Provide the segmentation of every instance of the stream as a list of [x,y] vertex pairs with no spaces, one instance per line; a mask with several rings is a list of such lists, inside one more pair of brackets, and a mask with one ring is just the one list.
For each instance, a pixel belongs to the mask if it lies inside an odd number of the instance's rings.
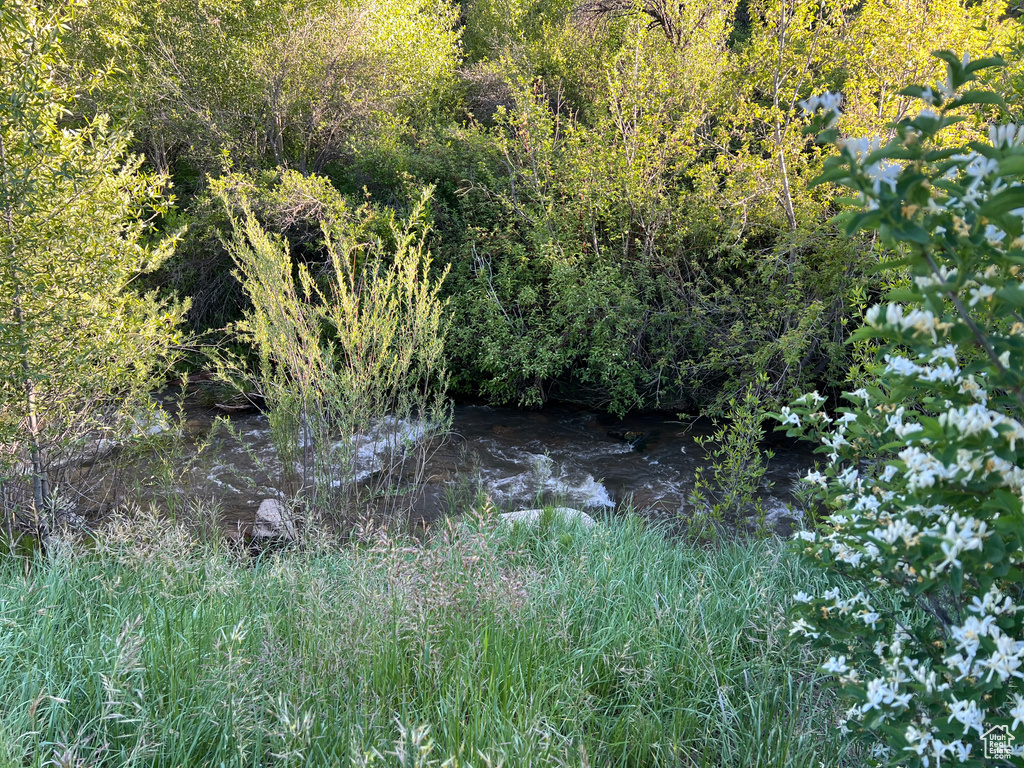
[[[415,503],[411,523],[423,525],[484,494],[501,510],[536,507],[540,503],[554,503],[582,509],[599,518],[630,506],[654,518],[677,519],[700,511],[690,501],[697,469],[711,460],[696,439],[711,436],[715,426],[706,419],[681,419],[666,413],[635,415],[620,419],[606,414],[557,405],[534,411],[471,404],[455,405],[451,435],[437,447],[426,466],[424,491]],[[251,525],[262,499],[280,497],[280,462],[272,445],[267,417],[256,410],[229,416],[230,429],[213,429],[221,412],[189,402],[168,427],[184,440],[167,440],[127,461],[123,456],[116,460],[119,486],[132,488],[136,499],[165,508],[199,502],[216,510],[218,522],[227,529],[242,530]],[[768,463],[762,495],[768,524],[783,534],[794,524],[793,492],[797,478],[814,463],[811,447],[770,432],[763,446],[775,453]],[[377,458],[372,440],[364,450],[369,474]],[[103,475],[105,460],[92,467]],[[741,526],[753,521],[732,521]]]

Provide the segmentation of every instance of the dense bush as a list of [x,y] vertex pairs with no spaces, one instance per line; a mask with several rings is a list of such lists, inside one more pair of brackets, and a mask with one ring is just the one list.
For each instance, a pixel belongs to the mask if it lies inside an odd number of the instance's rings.
[[[286,240],[266,232],[251,209],[245,192],[215,182],[215,190],[229,210],[238,206],[241,215],[230,214],[234,234],[229,245],[239,280],[250,305],[234,329],[239,339],[252,347],[258,359],[252,384],[265,398],[272,442],[283,467],[281,487],[290,502],[303,504],[309,511],[336,517],[373,510],[381,518],[409,508],[421,487],[430,437],[444,434],[450,425],[450,409],[446,397],[447,375],[443,358],[445,329],[444,302],[437,297],[446,272],[434,275],[425,242],[427,227],[424,216],[430,193],[426,190],[407,221],[389,220],[383,236],[373,232],[374,219],[363,209],[349,212],[331,195],[305,200],[323,210],[322,239],[327,265],[294,265]],[[235,374],[245,379],[245,365],[238,365]]]
[[[997,764],[1011,755],[985,756],[985,734],[1001,726],[1018,739],[1012,755],[1024,755],[1024,616],[1021,583],[1024,572],[1024,423],[1024,289],[1020,280],[1024,257],[1024,128],[992,122],[986,141],[946,146],[972,104],[995,119],[1001,99],[995,93],[969,85],[995,60],[972,61],[943,52],[948,75],[936,84],[902,90],[920,106],[893,126],[890,140],[838,137],[834,127],[820,136],[840,148],[819,179],[850,189],[855,209],[844,216],[847,232],[874,231],[892,251],[888,266],[909,272],[907,285],[870,308],[856,336],[878,347],[870,384],[844,395],[851,405],[828,415],[817,392],[804,396],[779,416],[793,434],[808,434],[820,440],[828,462],[807,477],[829,515],[819,530],[800,533],[797,547],[810,563],[842,577],[848,588],[798,594],[792,633],[831,653],[824,665],[850,706],[841,724],[874,743],[877,762],[902,765]],[[836,121],[838,96],[811,99],[809,107],[823,106],[829,127]]]
[[220,0],[202,3],[102,0],[84,6],[68,38],[74,62],[86,70],[111,64],[117,69],[108,84],[92,93],[100,108],[122,115],[132,125],[142,149],[160,171],[217,173],[227,155],[242,171],[269,164],[319,174],[334,162],[350,157],[353,140],[407,121],[420,125],[443,112],[453,94],[455,66],[460,56],[455,9],[447,0],[378,0],[371,2],[308,0],[296,3]]
[[[776,400],[810,386],[838,387],[852,361],[841,340],[879,288],[871,276],[876,256],[871,239],[845,239],[827,222],[836,211],[832,187],[807,188],[828,151],[804,138],[797,102],[818,90],[844,88],[850,131],[877,134],[909,108],[899,89],[935,70],[926,53],[941,46],[980,53],[1009,46],[1016,31],[1001,0],[924,2],[759,0],[711,5],[543,0],[473,0],[459,5],[423,0],[306,0],[298,4],[220,0],[210,3],[100,1],[83,10],[70,36],[75,61],[85,68],[111,63],[117,71],[107,87],[93,91],[97,106],[122,109],[150,160],[192,194],[181,219],[201,231],[166,277],[195,297],[194,322],[215,325],[239,310],[222,247],[224,221],[210,212],[205,177],[232,172],[258,176],[274,168],[327,177],[347,198],[408,212],[420,188],[435,186],[433,253],[452,270],[446,289],[455,320],[447,351],[458,391],[533,406],[553,397],[623,410],[658,406],[723,411],[758,373],[768,374],[764,397]],[[967,123],[960,140],[978,129]]]
[[[870,239],[846,240],[828,221],[836,209],[831,188],[806,189],[828,151],[806,141],[796,103],[816,88],[846,86],[855,132],[877,131],[907,110],[907,100],[897,94],[914,72],[934,71],[926,51],[946,44],[977,51],[1006,42],[1009,28],[996,22],[1002,5],[946,3],[927,5],[903,4],[891,14],[887,4],[749,3],[744,37],[737,39],[728,20],[705,19],[686,40],[671,37],[636,5],[582,19],[579,13],[531,27],[496,57],[513,102],[486,135],[492,147],[464,160],[462,182],[443,176],[434,180],[458,188],[450,231],[439,221],[444,242],[437,250],[452,263],[457,332],[450,345],[464,383],[498,399],[537,404],[552,395],[622,409],[658,405],[718,409],[740,395],[756,371],[768,373],[767,395],[775,398],[811,383],[837,385],[850,362],[841,342],[875,284],[870,276],[876,259]],[[464,149],[477,142],[461,131],[448,142]],[[431,168],[411,162],[410,171],[429,175]],[[905,33],[912,25],[922,27],[916,38]]]

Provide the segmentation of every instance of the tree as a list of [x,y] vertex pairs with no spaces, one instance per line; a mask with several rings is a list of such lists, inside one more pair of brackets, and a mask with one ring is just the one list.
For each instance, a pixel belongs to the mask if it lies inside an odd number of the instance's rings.
[[59,40],[76,5],[44,6],[25,0],[6,0],[0,7],[0,346],[0,475],[5,515],[25,506],[32,508],[36,523],[50,506],[54,492],[51,469],[69,466],[71,456],[93,429],[118,430],[118,414],[133,414],[145,403],[177,334],[182,308],[131,291],[132,280],[167,254],[169,241],[151,247],[146,241],[152,218],[167,202],[164,179],[139,173],[140,159],[126,156],[127,134],[114,130],[103,116],[87,122],[74,118],[75,94],[55,80],[54,72],[65,64]]
[[141,149],[160,172],[196,169],[216,174],[227,152],[239,170],[271,165],[319,174],[332,163],[351,156],[353,138],[393,131],[395,122],[417,122],[434,115],[451,98],[455,67],[461,56],[456,6],[446,0],[299,0],[295,2],[262,2],[258,0],[212,0],[200,3],[183,0],[93,0],[75,21],[68,41],[76,66],[99,67],[112,62],[118,71],[92,94],[101,110],[131,115]]

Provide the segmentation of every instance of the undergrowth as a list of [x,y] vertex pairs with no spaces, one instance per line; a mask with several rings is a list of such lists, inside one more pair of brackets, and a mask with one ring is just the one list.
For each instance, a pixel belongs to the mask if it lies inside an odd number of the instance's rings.
[[470,522],[450,524],[424,545],[364,526],[345,548],[325,541],[252,559],[214,539],[199,541],[185,528],[142,517],[112,526],[93,543],[72,542],[47,558],[0,561],[0,766],[122,766],[378,765],[387,766],[834,766],[854,763],[832,725],[835,715],[811,661],[784,641],[784,613],[790,595],[809,581],[795,561],[772,542],[737,542],[705,550],[680,545],[631,517],[586,531],[554,522],[508,529],[485,513]]

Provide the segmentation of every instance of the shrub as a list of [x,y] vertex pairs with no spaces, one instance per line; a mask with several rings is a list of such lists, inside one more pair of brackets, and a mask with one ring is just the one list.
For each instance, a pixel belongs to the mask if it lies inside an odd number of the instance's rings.
[[874,760],[904,765],[987,764],[983,740],[989,729],[1002,726],[1018,739],[1015,760],[1024,753],[1024,618],[1021,587],[1024,535],[1021,495],[1024,488],[1024,288],[1020,279],[1024,260],[1024,127],[992,124],[988,141],[948,148],[949,127],[965,119],[966,107],[998,113],[1000,96],[971,86],[980,70],[1002,63],[994,58],[972,62],[943,51],[948,73],[943,83],[905,88],[903,95],[922,102],[920,110],[892,125],[891,141],[838,138],[839,96],[814,97],[804,106],[825,109],[809,129],[839,148],[816,183],[837,183],[853,192],[852,209],[840,216],[848,234],[873,230],[892,251],[887,266],[906,270],[912,279],[866,312],[865,325],[852,336],[878,345],[873,382],[843,396],[851,403],[829,416],[818,393],[806,394],[778,416],[791,433],[820,439],[827,464],[805,477],[831,514],[817,531],[799,533],[797,547],[811,563],[845,578],[851,589],[796,595],[791,633],[830,653],[823,667],[851,703],[842,724],[873,743]]
[[391,220],[385,236],[376,236],[371,229],[378,219],[365,208],[346,215],[343,206],[323,225],[327,263],[294,265],[286,241],[265,231],[242,196],[243,219],[234,220],[235,235],[230,245],[242,287],[252,306],[236,329],[241,340],[251,345],[258,359],[254,383],[267,400],[272,439],[283,464],[285,492],[300,496],[319,512],[353,511],[355,505],[370,501],[378,512],[393,513],[403,501],[395,484],[400,480],[418,487],[426,460],[425,436],[447,432],[451,413],[445,394],[447,375],[442,356],[445,330],[444,303],[437,297],[445,274],[431,275],[431,257],[425,246],[428,192],[424,192],[406,223]]
[[771,488],[773,483],[764,481],[768,463],[775,456],[771,450],[762,450],[760,445],[764,437],[764,423],[768,416],[761,405],[761,389],[767,385],[767,377],[761,374],[756,383],[749,384],[742,400],[731,400],[729,406],[729,422],[718,426],[712,436],[695,439],[706,452],[710,463],[697,469],[691,501],[708,513],[694,518],[693,532],[698,532],[703,524],[721,522],[726,514],[731,515],[737,525],[742,525],[748,517],[755,522],[759,533],[767,533],[766,514],[762,492]]

